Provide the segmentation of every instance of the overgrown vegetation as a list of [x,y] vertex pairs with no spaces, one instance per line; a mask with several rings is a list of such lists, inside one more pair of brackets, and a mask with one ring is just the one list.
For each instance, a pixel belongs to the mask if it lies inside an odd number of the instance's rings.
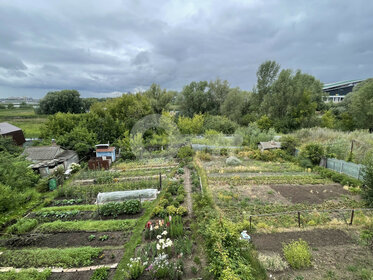
[[311,250],[308,245],[304,240],[299,239],[298,241],[294,241],[288,244],[284,244],[283,247],[283,251],[285,258],[291,267],[297,269],[310,267],[311,265],[311,260],[312,256],[311,254]]
[[0,280],[47,280],[51,274],[51,271],[47,269],[41,272],[39,272],[35,269],[26,269],[19,272],[16,272],[15,270],[8,272],[0,272]]

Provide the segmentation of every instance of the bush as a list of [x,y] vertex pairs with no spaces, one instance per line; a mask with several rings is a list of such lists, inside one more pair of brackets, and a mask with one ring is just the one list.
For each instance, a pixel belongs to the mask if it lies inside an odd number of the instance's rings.
[[197,157],[202,160],[205,161],[210,161],[211,159],[211,154],[209,152],[205,151],[198,151],[197,153]]
[[227,148],[224,148],[220,149],[220,155],[223,156],[227,156],[228,154],[228,149]]
[[259,254],[258,257],[259,261],[261,262],[265,269],[276,272],[279,271],[283,271],[288,268],[288,266],[287,262],[283,260],[279,254],[275,253],[270,255]]
[[9,227],[7,231],[8,232],[12,234],[23,234],[28,232],[35,228],[38,224],[38,221],[35,219],[30,219],[22,218],[15,224]]
[[103,267],[95,270],[90,280],[107,280],[109,276],[109,268]]
[[324,149],[322,145],[315,143],[311,143],[304,146],[303,146],[300,153],[300,157],[302,157],[310,160],[313,165],[319,165],[319,164],[321,160],[324,155]]
[[193,156],[194,152],[191,146],[184,146],[179,149],[177,154],[177,158],[181,160],[190,161]]
[[10,210],[15,208],[19,204],[17,201],[17,192],[12,190],[9,186],[7,186],[0,184],[0,194],[1,192],[0,201],[0,213],[4,213]]
[[236,157],[232,156],[226,159],[226,164],[229,166],[237,166],[243,164],[241,163],[243,162]]
[[363,184],[362,183],[361,181],[343,174],[323,167],[317,166],[313,168],[313,170],[320,174],[322,177],[331,179],[335,182],[339,183],[345,186],[345,185],[355,187],[359,187]]
[[311,265],[311,252],[309,247],[306,241],[299,239],[298,241],[294,241],[288,244],[284,244],[283,247],[283,251],[285,258],[291,267],[297,269],[310,267]]
[[282,149],[290,155],[294,156],[295,154],[297,142],[295,138],[290,136],[285,136],[281,137],[281,145]]

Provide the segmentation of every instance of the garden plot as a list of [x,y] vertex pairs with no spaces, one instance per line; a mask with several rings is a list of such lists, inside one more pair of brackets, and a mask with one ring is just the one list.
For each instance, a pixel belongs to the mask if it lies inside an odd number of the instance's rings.
[[[311,247],[312,261],[311,267],[299,270],[288,268],[277,269],[278,271],[269,270],[269,274],[272,274],[272,279],[343,279],[347,280],[354,279],[371,279],[372,273],[371,269],[373,266],[373,256],[372,251],[365,247],[356,243],[355,239],[350,237],[350,232],[333,229],[315,229],[311,231],[286,232],[267,234],[252,234],[253,242],[260,254],[268,256],[275,254],[279,254],[284,259],[282,248],[283,244],[287,244],[292,241],[300,238],[308,243]],[[366,275],[371,275],[364,278],[362,272]]]

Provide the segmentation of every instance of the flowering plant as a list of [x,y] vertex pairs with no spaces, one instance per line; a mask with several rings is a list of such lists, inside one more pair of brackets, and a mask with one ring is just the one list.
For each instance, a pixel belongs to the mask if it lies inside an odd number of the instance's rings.
[[143,261],[139,258],[131,258],[129,263],[127,265],[129,269],[129,273],[130,279],[137,279],[141,276],[145,269],[148,263],[146,262],[141,262]]

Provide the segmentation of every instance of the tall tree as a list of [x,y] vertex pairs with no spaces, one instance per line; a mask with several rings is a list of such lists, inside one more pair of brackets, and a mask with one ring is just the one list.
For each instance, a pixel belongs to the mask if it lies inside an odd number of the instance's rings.
[[176,93],[175,91],[168,91],[165,89],[162,90],[160,86],[157,84],[153,83],[148,90],[144,92],[144,94],[149,100],[151,106],[154,112],[155,113],[160,114],[164,110],[166,110],[173,99],[175,97]]
[[349,94],[351,103],[349,107],[349,111],[353,117],[355,124],[357,128],[369,129],[370,132],[373,133],[373,79],[369,79],[361,84],[356,90]]
[[43,114],[54,114],[58,112],[67,113],[81,113],[85,112],[86,108],[85,104],[81,98],[79,92],[75,90],[61,90],[63,91],[48,92],[46,96],[42,99],[39,104],[38,113]]
[[256,74],[257,76],[257,81],[256,90],[258,95],[257,97],[258,101],[258,105],[262,102],[264,98],[269,92],[273,83],[276,79],[279,71],[280,70],[280,66],[277,62],[268,60],[269,61],[266,61],[260,65]]

